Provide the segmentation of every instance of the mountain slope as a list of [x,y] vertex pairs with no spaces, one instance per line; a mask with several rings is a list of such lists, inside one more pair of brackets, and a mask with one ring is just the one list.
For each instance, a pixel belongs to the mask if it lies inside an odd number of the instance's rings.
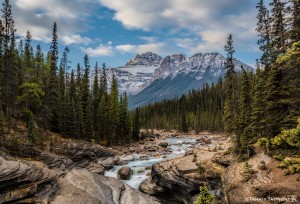
[[[165,57],[158,68],[154,70],[153,78],[144,85],[145,88],[137,93],[129,96],[129,107],[132,109],[146,104],[155,102],[163,99],[167,99],[182,95],[193,89],[198,89],[202,87],[204,83],[210,84],[218,81],[225,73],[225,58],[221,55],[217,53],[209,53],[203,54],[199,53],[189,58],[182,54],[177,54]],[[236,70],[240,70],[241,65],[248,70],[252,70],[253,68],[239,61],[235,61]]]
[[115,74],[118,81],[120,94],[126,92],[130,95],[136,94],[143,89],[148,82],[150,82],[153,77],[154,72],[159,66],[163,57],[151,52],[149,52],[141,55],[138,55],[134,58],[129,61],[124,67],[116,68],[111,68],[106,70],[109,86],[110,87],[112,79],[113,74]]

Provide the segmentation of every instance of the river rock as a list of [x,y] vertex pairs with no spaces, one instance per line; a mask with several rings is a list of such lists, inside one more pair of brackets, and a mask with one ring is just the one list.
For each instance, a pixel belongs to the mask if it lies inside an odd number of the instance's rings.
[[164,148],[167,148],[169,144],[166,142],[160,142],[159,145],[160,146]]
[[148,152],[154,152],[158,150],[160,148],[156,146],[148,146],[147,149]]
[[124,168],[123,166],[120,170],[119,168],[118,174],[118,178],[124,180],[129,180],[131,177],[133,173],[133,171],[130,167],[126,166]]
[[142,155],[138,154],[133,154],[134,160],[139,160],[140,159]]
[[145,169],[139,169],[138,168],[137,173],[140,174],[145,172]]
[[129,161],[133,161],[134,160],[134,156],[132,155],[123,155],[119,158],[119,162],[122,164],[123,163],[128,163]]
[[142,160],[149,160],[151,158],[147,155],[143,155],[139,158]]
[[113,168],[114,163],[115,163],[112,157],[110,157],[102,161],[102,164],[105,170],[109,170],[109,169]]

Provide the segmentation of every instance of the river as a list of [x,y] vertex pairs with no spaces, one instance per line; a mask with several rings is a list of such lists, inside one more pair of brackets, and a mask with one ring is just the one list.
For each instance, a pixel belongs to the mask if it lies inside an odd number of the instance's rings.
[[[146,170],[146,167],[152,166],[154,164],[170,159],[177,157],[183,156],[187,151],[191,150],[196,147],[200,147],[197,143],[196,139],[188,138],[169,138],[164,141],[169,144],[168,148],[170,152],[164,159],[163,156],[162,156],[154,158],[155,157],[150,157],[149,160],[143,160],[137,159],[133,161],[132,161],[125,165],[116,165],[110,170],[105,172],[105,176],[117,178],[117,173],[119,169],[125,166],[129,166],[133,171],[133,174],[130,180],[126,180],[123,182],[125,182],[132,187],[139,190],[139,186],[143,180],[144,180],[148,177],[147,174],[149,175],[150,170]],[[136,158],[140,157],[138,156],[140,155],[135,155]]]

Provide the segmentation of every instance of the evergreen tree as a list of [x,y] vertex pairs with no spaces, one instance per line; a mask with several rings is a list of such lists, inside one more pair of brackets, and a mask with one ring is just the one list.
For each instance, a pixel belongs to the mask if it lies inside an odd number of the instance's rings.
[[126,92],[120,97],[119,110],[119,124],[118,131],[119,141],[126,142],[130,142],[131,140],[131,123],[130,114],[128,110],[128,98]]
[[36,127],[34,120],[34,116],[31,112],[29,115],[29,120],[27,125],[28,129],[27,135],[29,143],[31,148],[35,148],[38,143],[38,139]]
[[12,14],[11,6],[9,0],[5,0],[2,4],[3,8],[1,10],[3,14],[2,16],[3,22],[3,30],[2,34],[3,38],[3,53],[4,51],[3,60],[3,83],[2,81],[3,89],[3,95],[5,112],[7,116],[12,115],[15,110],[14,101],[16,97],[18,86],[17,73],[15,61],[15,33],[16,31]]
[[76,108],[77,124],[78,130],[77,137],[80,138],[83,134],[83,116],[82,99],[82,77],[80,64],[78,64],[77,67],[76,85],[76,97],[75,104]]
[[96,139],[98,142],[103,141],[103,144],[108,144],[109,127],[108,112],[108,104],[106,100],[104,95],[102,95],[101,100],[99,105],[98,114],[97,119],[98,117],[97,123],[98,127],[98,131],[96,135]]
[[57,68],[58,52],[57,31],[57,27],[56,22],[54,22],[53,27],[52,37],[52,41],[50,49],[50,78],[48,84],[47,94],[46,101],[49,108],[51,112],[51,119],[50,123],[52,131],[58,131],[59,129],[59,120],[58,122],[59,117],[58,96],[59,92],[58,89]]
[[282,72],[277,66],[273,65],[272,64],[268,77],[266,85],[266,97],[265,95],[266,101],[266,128],[268,136],[271,137],[276,135],[280,133],[280,128],[282,124],[283,123],[281,123],[285,114],[286,109],[281,105],[283,105],[280,101],[280,100],[283,96],[283,84],[281,84],[282,78]]
[[4,142],[5,138],[4,127],[4,115],[2,109],[0,109],[0,147],[3,147]]
[[290,37],[291,41],[290,46],[292,46],[292,44],[297,42],[300,41],[300,1],[298,0],[291,0],[291,5],[290,10],[291,16],[289,21],[291,26],[290,33]]
[[119,103],[118,98],[119,100],[118,83],[116,78],[114,74],[112,78],[112,83],[111,90],[109,96],[109,113],[108,111],[109,117],[110,129],[109,133],[110,132],[109,144],[111,145],[116,144],[117,131],[119,124]]
[[82,123],[83,127],[83,134],[85,135],[85,139],[89,139],[91,136],[90,132],[92,127],[91,128],[90,121],[92,120],[91,116],[91,112],[90,107],[91,109],[90,83],[89,79],[90,69],[89,60],[87,55],[85,55],[84,60],[84,74],[82,80],[81,87],[82,85],[81,91],[82,89],[82,97],[81,101],[82,107],[83,119]]
[[93,125],[95,129],[95,131],[98,131],[97,118],[98,110],[100,102],[100,96],[99,79],[99,72],[98,63],[96,63],[94,71],[93,89]]
[[88,97],[87,105],[86,109],[86,113],[84,115],[84,131],[86,140],[90,141],[94,140],[93,124],[93,120],[92,107],[91,97]]
[[280,83],[281,93],[280,97],[277,102],[281,105],[281,109],[286,112],[281,115],[282,119],[282,125],[281,123],[282,128],[287,129],[291,129],[297,125],[297,119],[300,115],[300,68],[299,70],[300,62],[300,41],[293,44],[291,49],[288,50],[287,53],[279,57],[275,65],[279,70],[282,74]]
[[67,128],[69,135],[69,136],[77,138],[79,137],[79,128],[77,125],[77,119],[76,108],[77,94],[75,78],[75,75],[73,70],[71,70],[70,84],[68,98],[69,96],[69,102],[68,109],[67,114],[68,112],[67,123]]
[[254,78],[255,81],[253,91],[253,97],[252,101],[253,101],[251,117],[251,130],[253,134],[254,137],[262,137],[265,133],[265,109],[266,105],[265,96],[265,83],[263,73],[264,73],[259,66],[257,66],[256,73],[255,77]]
[[1,18],[0,21],[0,110],[2,110],[3,100],[3,94],[4,88],[3,90],[4,84],[4,80],[3,75],[4,77],[4,71],[3,52],[4,47],[3,46],[4,40],[3,35],[4,37],[4,29]]
[[287,49],[286,45],[288,36],[287,35],[285,17],[285,3],[280,0],[273,0],[271,4],[270,4],[272,8],[271,10],[272,14],[271,19],[271,31],[272,39],[271,44],[272,48],[271,59],[272,57],[272,62],[275,62],[278,56],[284,53]]
[[181,122],[181,128],[182,132],[187,133],[188,131],[188,127],[186,115],[185,111],[183,111],[181,115],[182,115]]
[[258,31],[260,39],[258,40],[258,44],[261,51],[262,51],[262,55],[260,60],[261,64],[262,64],[268,69],[271,63],[271,35],[270,20],[269,11],[264,4],[263,0],[260,0],[256,7],[258,9],[258,13],[257,18],[258,19],[257,26],[256,30]]
[[133,121],[132,134],[132,138],[134,141],[138,141],[140,138],[139,136],[140,132],[140,115],[139,108],[136,108],[135,112],[133,116]]
[[32,74],[34,73],[33,58],[33,54],[31,50],[32,49],[31,42],[32,36],[30,32],[31,31],[27,31],[25,42],[24,53],[24,57],[25,71],[26,75],[23,77],[25,77],[25,81],[29,82],[33,82],[32,81],[31,77],[35,75]]
[[35,62],[35,67],[34,82],[39,84],[40,86],[44,86],[44,83],[43,83],[45,75],[44,57],[40,44],[38,44],[36,49]]
[[249,124],[250,126],[251,111],[252,113],[251,104],[251,82],[250,73],[248,73],[244,70],[243,66],[241,66],[242,72],[241,87],[239,105],[239,110],[238,119],[237,123],[236,134],[240,135],[241,141],[240,140],[241,145],[238,150],[241,156],[245,154],[246,154],[248,159],[250,156],[249,150],[249,146],[251,142]]
[[236,75],[234,61],[235,59],[233,55],[234,55],[235,51],[233,47],[233,44],[232,35],[229,35],[226,46],[225,45],[225,50],[227,54],[226,62],[225,85],[225,94],[224,115],[224,123],[225,131],[231,134],[234,130],[234,125],[236,118],[237,109],[236,94]]
[[100,83],[100,99],[104,94],[106,101],[108,98],[107,99],[108,95],[107,79],[106,70],[106,66],[104,63],[102,66],[102,71]]

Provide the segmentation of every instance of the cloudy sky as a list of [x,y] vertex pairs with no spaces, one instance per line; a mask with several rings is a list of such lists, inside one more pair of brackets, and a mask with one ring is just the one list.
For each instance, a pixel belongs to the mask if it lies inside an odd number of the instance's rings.
[[18,35],[25,37],[27,29],[31,31],[35,44],[40,43],[46,52],[49,48],[49,43],[51,39],[52,22],[57,21],[60,43],[60,51],[67,45],[70,49],[71,62],[75,65],[82,60],[83,56],[86,52],[90,57],[93,64],[97,61],[101,63],[105,62],[109,66],[121,66],[138,53],[151,51],[164,56],[175,53],[184,53],[190,56],[195,53],[216,52],[224,53],[223,48],[229,33],[233,33],[236,57],[249,64],[254,64],[259,55],[257,47],[257,34],[255,30],[256,22],[256,4],[258,0],[132,0],[11,0]]

